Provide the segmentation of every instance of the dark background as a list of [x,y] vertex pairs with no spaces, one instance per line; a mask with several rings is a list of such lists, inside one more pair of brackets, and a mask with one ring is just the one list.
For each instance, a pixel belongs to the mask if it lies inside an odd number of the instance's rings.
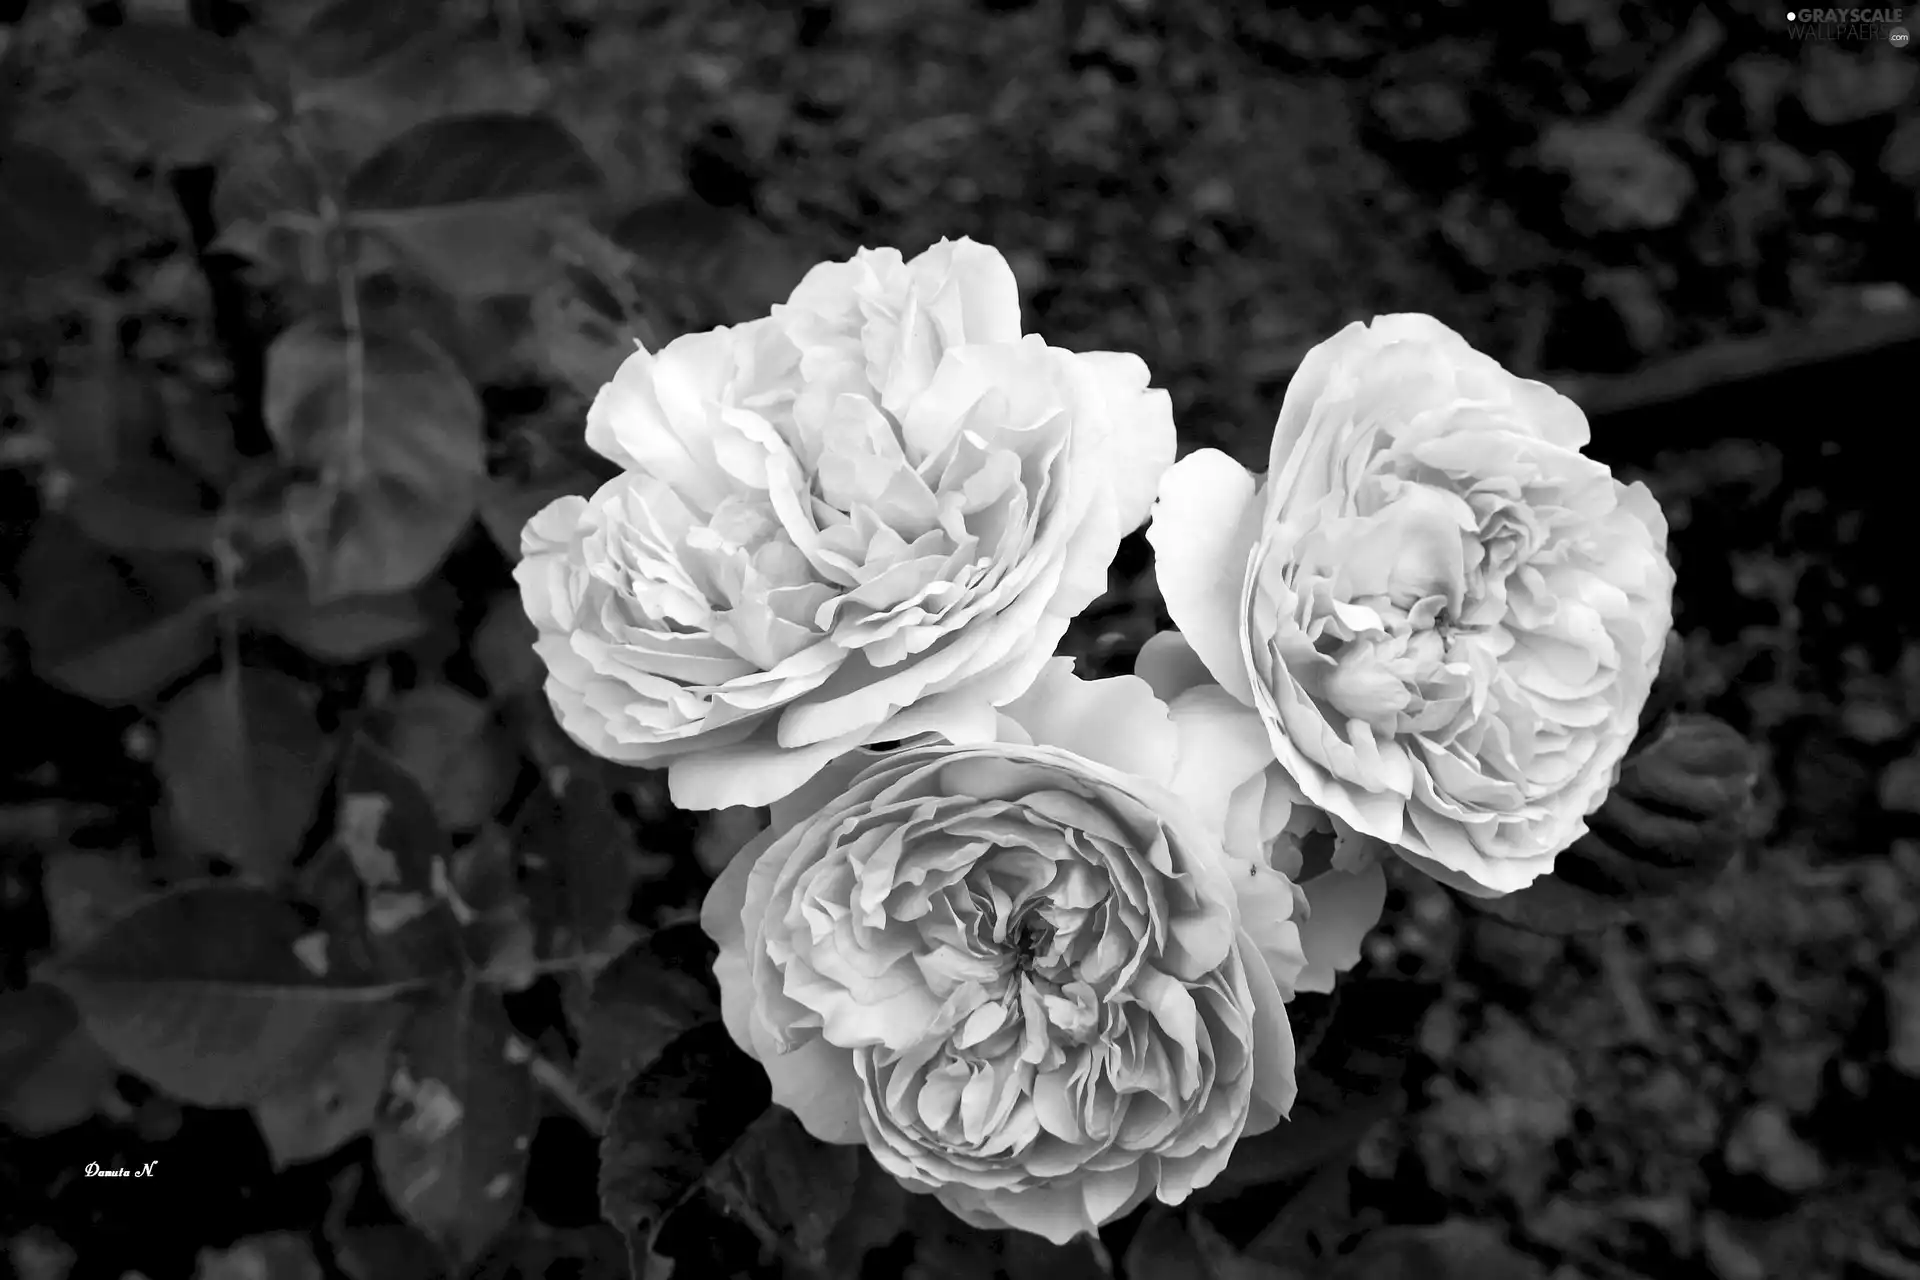
[[[467,0],[432,7],[457,69],[436,109],[542,111],[565,124],[606,179],[591,216],[636,262],[630,294],[601,308],[650,342],[765,311],[813,260],[967,234],[1003,250],[1021,281],[1028,328],[1065,347],[1135,351],[1171,391],[1184,448],[1213,444],[1255,466],[1300,353],[1347,321],[1393,310],[1431,311],[1517,372],[1561,384],[1590,410],[1595,455],[1654,488],[1673,527],[1684,706],[1726,718],[1763,750],[1753,846],[1712,884],[1673,893],[1624,928],[1580,939],[1541,938],[1467,911],[1427,883],[1398,885],[1367,971],[1426,983],[1433,1001],[1414,1029],[1404,1111],[1367,1130],[1351,1176],[1369,1223],[1479,1222],[1510,1243],[1515,1276],[1920,1278],[1920,745],[1910,448],[1920,325],[1920,50],[1791,40],[1781,4],[1267,4],[1221,0]],[[0,950],[9,987],[56,937],[43,867],[57,848],[107,850],[165,881],[193,858],[155,821],[154,700],[104,707],[46,682],[45,592],[18,570],[25,549],[72,488],[78,436],[61,395],[109,365],[164,404],[211,402],[242,454],[260,454],[263,352],[312,302],[274,282],[280,249],[217,239],[235,213],[218,195],[235,156],[176,156],[98,115],[80,59],[106,28],[185,21],[230,39],[311,4],[1,4],[0,115],[15,143],[0,155],[0,512]],[[171,1276],[351,1272],[353,1249],[397,1221],[364,1179],[365,1143],[276,1175],[246,1114],[182,1108],[130,1078],[110,1077],[74,1127],[47,1124],[16,1096],[0,1136],[0,1276]],[[315,687],[335,717],[431,677],[489,696],[481,631],[510,555],[476,524],[419,591],[423,629],[380,656],[318,665],[270,638],[245,643]],[[495,481],[533,494],[581,420],[522,305],[398,313],[437,327],[481,391]],[[620,1250],[592,1227],[592,1144],[557,1117],[540,1126],[525,1212],[488,1274],[616,1275]],[[1123,670],[1160,617],[1137,538],[1071,643],[1094,670]],[[869,1274],[959,1277],[1061,1267],[901,1246],[870,1259]],[[79,1165],[157,1151],[193,1178],[155,1188],[74,1180]],[[659,863],[690,859],[694,826],[661,814],[657,794],[622,810]],[[265,1272],[220,1271],[215,1251],[265,1231],[320,1243]],[[392,131],[394,86],[378,85],[353,129]],[[18,156],[63,158],[76,193]],[[382,1255],[370,1276],[420,1274],[403,1255]]]

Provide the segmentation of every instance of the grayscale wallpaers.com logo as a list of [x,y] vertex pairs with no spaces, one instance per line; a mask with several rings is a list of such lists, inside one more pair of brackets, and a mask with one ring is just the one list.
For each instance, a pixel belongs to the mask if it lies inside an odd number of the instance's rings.
[[1906,47],[1911,35],[1904,24],[1906,17],[1903,7],[1885,8],[1806,8],[1788,11],[1786,15],[1794,39],[1864,41],[1885,39],[1896,48]]

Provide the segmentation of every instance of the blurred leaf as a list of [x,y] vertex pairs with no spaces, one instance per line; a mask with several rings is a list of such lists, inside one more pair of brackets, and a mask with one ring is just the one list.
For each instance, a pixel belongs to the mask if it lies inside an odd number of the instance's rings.
[[96,543],[111,550],[130,552],[203,552],[214,545],[219,531],[218,515],[204,504],[197,484],[176,469],[160,464],[124,467],[106,481],[78,486],[65,502],[64,513]]
[[198,882],[167,891],[116,921],[76,953],[55,957],[36,975],[71,996],[94,1039],[119,1063],[181,1100],[201,1106],[244,1106],[294,1087],[311,1077],[339,1046],[387,1015],[386,1008],[408,986],[380,981],[339,965],[291,905],[265,890],[228,882]]
[[716,207],[694,196],[673,196],[648,203],[625,214],[613,228],[612,238],[647,264],[658,283],[684,295],[678,317],[688,329],[742,322],[786,301],[812,263],[754,217],[736,209]]
[[299,68],[309,76],[330,80],[358,79],[448,44],[453,25],[438,5],[409,0],[336,0],[319,8],[302,27],[292,44]]
[[237,45],[185,24],[130,23],[109,31],[96,49],[83,58],[80,68],[82,102],[96,124],[134,145],[186,166],[214,160],[237,137],[275,118],[273,109],[259,96],[248,57]]
[[0,1122],[20,1133],[33,1137],[66,1129],[91,1117],[117,1074],[113,1062],[82,1027],[72,1001],[61,991],[43,982],[35,982],[23,989],[0,992]]
[[84,179],[56,154],[19,142],[0,142],[0,188],[9,194],[0,204],[0,279],[41,279],[90,266],[108,231],[107,219]]
[[1351,1180],[1355,1152],[1322,1166],[1286,1200],[1246,1246],[1247,1256],[1289,1267],[1311,1269],[1319,1260],[1331,1258],[1355,1231],[1356,1219],[1352,1203]]
[[48,853],[41,883],[57,950],[73,950],[98,933],[103,926],[151,894],[136,857],[68,848]]
[[194,1280],[323,1280],[325,1274],[306,1235],[292,1232],[275,1232],[242,1238],[226,1249],[203,1248],[198,1252]]
[[58,687],[102,703],[128,703],[145,699],[199,664],[211,651],[216,605],[205,571],[190,558],[161,556],[112,556],[83,537],[68,520],[42,517],[19,564],[21,626],[30,647],[35,672]]
[[[890,1205],[862,1199],[857,1193],[862,1185],[863,1163],[871,1160],[861,1147],[820,1143],[784,1108],[770,1107],[751,1125],[712,1172],[709,1184],[722,1203],[747,1216],[757,1233],[768,1233],[767,1242],[820,1275],[856,1275],[865,1249],[890,1240],[905,1226],[903,1205],[896,1196]],[[868,1232],[851,1234],[841,1230],[850,1218],[862,1218]]]
[[497,478],[489,479],[482,494],[480,514],[483,525],[510,562],[518,562],[521,554],[521,534],[526,522],[557,498],[568,496],[590,496],[600,487],[599,479],[583,469],[569,469],[564,474],[521,485]]
[[387,969],[403,974],[438,975],[464,971],[467,958],[459,926],[447,894],[450,842],[424,790],[412,774],[365,736],[356,734],[343,761],[337,786],[336,845],[345,850],[365,890],[368,943]]
[[504,829],[489,824],[472,840],[453,854],[449,876],[451,892],[460,904],[458,912],[467,951],[491,983],[507,991],[526,990],[538,976],[538,951],[530,904],[520,890],[513,844]]
[[539,688],[545,677],[545,666],[533,647],[537,637],[537,630],[527,616],[519,592],[506,590],[495,597],[474,636],[471,648],[473,658],[492,695],[499,698]]
[[587,298],[584,282],[576,281],[570,273],[562,272],[532,299],[532,337],[538,357],[548,372],[584,396],[591,397],[611,379],[623,361],[636,351],[636,341],[642,337],[632,319],[617,318]]
[[159,744],[155,764],[173,816],[195,844],[266,880],[278,879],[300,849],[325,780],[324,763],[328,744],[315,719],[309,691],[298,682],[271,670],[231,668],[196,682],[167,703],[159,718]]
[[296,486],[288,496],[288,523],[318,598],[399,592],[415,586],[439,564],[472,517],[484,464],[481,404],[472,387],[447,356],[418,335],[372,337],[363,344],[363,395],[350,394],[351,350],[347,340],[313,322],[301,322],[280,335],[267,352],[265,421],[283,458],[321,470],[320,479]]
[[447,684],[428,684],[405,693],[394,705],[389,744],[395,760],[421,783],[445,827],[464,830],[480,825],[500,806],[511,788],[518,763],[499,731],[488,705]]
[[536,291],[552,274],[553,219],[558,209],[600,186],[603,177],[567,128],[548,117],[488,112],[434,119],[410,129],[366,159],[348,179],[346,197],[354,222],[388,236],[450,293],[481,296]]
[[251,1108],[275,1169],[320,1158],[372,1127],[379,1103],[388,1083],[390,1050],[406,1018],[406,1010],[398,1002],[384,1007],[383,1016],[372,1018],[336,1043],[325,1060],[316,1064],[311,1076],[290,1089],[261,1098]]
[[1348,1157],[1373,1125],[1393,1113],[1403,1101],[1402,1083],[1420,1023],[1436,992],[1427,984],[1384,978],[1347,978],[1315,1055],[1296,1066],[1298,1094],[1290,1117],[1268,1132],[1241,1139],[1226,1170],[1199,1195],[1214,1201],[1263,1184],[1298,1181],[1328,1163]]
[[516,1214],[522,1196],[529,1147],[537,1116],[535,1088],[525,1065],[528,1050],[515,1036],[497,991],[476,983],[468,983],[416,1011],[396,1044],[390,1086],[374,1129],[374,1157],[383,1187],[399,1213],[441,1245],[460,1271],[468,1267]]
[[446,1274],[445,1261],[430,1242],[417,1230],[408,1225],[348,1226],[333,1241],[335,1256],[341,1271],[350,1280],[394,1280],[398,1276],[410,1280],[436,1280]]
[[724,1026],[712,1022],[684,1034],[624,1087],[609,1117],[609,1128],[601,1143],[600,1198],[602,1216],[626,1237],[635,1274],[642,1274],[649,1242],[661,1221],[727,1153],[769,1103],[769,1087],[764,1068],[734,1045]]
[[1545,1280],[1546,1268],[1507,1243],[1505,1232],[1486,1223],[1454,1219],[1430,1226],[1388,1226],[1367,1234],[1356,1250],[1341,1259],[1324,1274],[1331,1280]]
[[597,776],[582,769],[549,773],[516,816],[516,837],[527,872],[526,887],[543,931],[542,951],[549,956],[588,955],[601,951],[626,918],[634,882],[627,856],[632,838],[615,809],[610,791]]
[[1558,874],[1547,874],[1522,890],[1496,897],[1486,898],[1456,892],[1456,901],[1527,931],[1546,936],[1559,937],[1598,932],[1626,922],[1632,918],[1631,907],[1621,899],[1609,897],[1575,884]]
[[290,641],[314,657],[330,662],[357,662],[409,644],[425,632],[431,623],[417,600],[412,594],[354,596],[317,602],[310,599],[302,585],[285,588],[259,589],[243,593],[239,605],[243,616],[254,625]]
[[718,1002],[705,976],[712,969],[713,947],[695,923],[657,931],[629,947],[594,978],[583,1024],[578,1029],[580,1051],[574,1075],[582,1090],[603,1107],[611,1107],[626,1082],[653,1063],[681,1035],[720,1016]]
[[1121,1271],[1126,1280],[1306,1280],[1306,1273],[1241,1255],[1196,1213],[1156,1204],[1146,1213],[1128,1247]]

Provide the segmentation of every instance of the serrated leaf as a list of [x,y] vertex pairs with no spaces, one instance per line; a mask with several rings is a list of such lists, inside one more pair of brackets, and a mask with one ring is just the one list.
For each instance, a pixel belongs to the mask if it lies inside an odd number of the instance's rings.
[[240,598],[240,612],[252,625],[278,635],[323,661],[343,663],[357,662],[408,645],[427,631],[430,620],[412,594],[356,596],[314,602],[302,587],[248,591]]
[[440,1244],[462,1271],[513,1218],[522,1197],[529,1145],[537,1116],[535,1089],[499,995],[489,987],[471,983],[417,1011],[396,1042],[390,1085],[374,1130],[375,1163],[384,1188],[400,1214]]
[[82,97],[96,124],[130,143],[181,164],[203,164],[215,158],[235,139],[275,118],[273,110],[258,94],[249,60],[239,46],[184,24],[130,23],[111,30],[81,62]]
[[276,338],[267,355],[265,419],[281,455],[291,461],[318,469],[321,478],[294,486],[286,498],[289,528],[318,598],[399,592],[413,587],[438,566],[473,515],[485,464],[481,404],[474,390],[449,357],[418,335],[376,336],[363,341],[359,383],[353,381],[352,345],[347,339],[315,322],[302,322]]
[[[775,1106],[762,1113],[714,1170],[708,1183],[725,1205],[750,1210],[760,1226],[786,1245],[792,1256],[820,1275],[857,1274],[860,1255],[852,1250],[836,1258],[829,1251],[833,1243],[850,1239],[840,1231],[850,1216],[877,1219],[882,1205],[863,1202],[855,1196],[862,1180],[863,1149],[856,1146],[824,1144],[810,1136],[790,1112]],[[904,1213],[895,1220],[903,1227]]]
[[447,684],[430,684],[408,691],[393,706],[389,745],[395,760],[421,783],[442,822],[449,828],[466,829],[478,826],[497,809],[510,789],[517,762],[500,735],[491,710],[485,703]]
[[117,1068],[82,1027],[72,1000],[51,985],[37,981],[23,989],[0,992],[0,1124],[31,1137],[66,1129],[91,1117],[113,1081]]
[[27,144],[12,141],[0,146],[0,188],[9,194],[0,204],[0,278],[38,280],[89,267],[108,231],[107,220],[85,180],[56,154]]
[[526,802],[516,820],[516,839],[526,871],[526,888],[542,931],[542,953],[555,957],[598,953],[626,919],[634,882],[627,856],[631,836],[614,808],[611,792],[599,778],[585,770],[570,770],[557,777],[550,775]]
[[117,920],[75,953],[54,958],[38,976],[71,996],[93,1038],[119,1063],[184,1101],[205,1106],[241,1106],[301,1085],[343,1043],[386,1015],[385,1006],[412,987],[346,968],[312,945],[312,933],[293,906],[265,890],[232,883],[190,883],[157,896]]
[[173,817],[193,843],[271,882],[283,872],[301,848],[325,779],[323,765],[328,743],[315,718],[308,689],[293,679],[265,669],[233,668],[195,683],[165,704],[159,720],[159,744],[155,763]]
[[707,1024],[681,1035],[661,1056],[624,1086],[609,1116],[608,1131],[601,1141],[599,1190],[602,1216],[626,1238],[637,1275],[645,1261],[650,1240],[664,1216],[704,1179],[771,1101],[765,1069],[735,1046],[722,1024]]
[[1305,1273],[1240,1254],[1197,1214],[1156,1204],[1144,1217],[1128,1247],[1122,1267],[1126,1280],[1306,1280]]
[[252,1111],[275,1168],[321,1158],[373,1126],[380,1100],[388,1084],[391,1048],[407,1015],[399,1003],[387,1007],[387,1016],[372,1019],[334,1047],[332,1054],[295,1088],[271,1095],[253,1104]]
[[142,700],[193,668],[210,653],[216,603],[205,572],[194,560],[175,556],[113,556],[89,541],[67,520],[42,518],[19,564],[21,627],[27,638],[35,672],[54,685],[101,703],[124,703]]
[[699,976],[711,971],[713,948],[696,925],[690,924],[657,931],[627,948],[595,977],[579,1033],[580,1053],[575,1069],[576,1083],[603,1108],[611,1106],[627,1081],[654,1062],[681,1034],[719,1018],[719,1006],[711,986]]
[[355,224],[387,236],[449,292],[473,296],[534,292],[550,277],[555,213],[602,183],[602,175],[570,132],[552,118],[489,112],[430,120],[405,132],[365,160],[348,179],[346,198]]

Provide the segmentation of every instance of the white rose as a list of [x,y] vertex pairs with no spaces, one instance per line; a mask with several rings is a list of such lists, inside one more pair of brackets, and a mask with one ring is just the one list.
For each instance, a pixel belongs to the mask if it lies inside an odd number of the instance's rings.
[[597,396],[587,420],[586,442],[626,471],[589,498],[560,498],[527,523],[517,575],[559,723],[586,748],[619,762],[667,766],[673,802],[695,809],[770,803],[851,747],[936,733],[958,742],[992,738],[995,708],[1021,695],[1073,618],[1103,591],[1119,538],[1141,523],[1175,447],[1169,400],[1135,356],[1069,352],[1022,333],[1014,277],[997,251],[964,239],[941,242],[909,261],[888,248],[817,266],[767,318],[679,338],[654,355],[638,349]]
[[1213,773],[1229,743],[1207,711],[1181,717],[1134,676],[1082,682],[1060,658],[1000,717],[1001,741],[851,753],[774,807],[772,826],[734,858],[708,895],[701,921],[721,949],[715,966],[729,1032],[767,1068],[774,1097],[822,1141],[866,1144],[884,1168],[978,1226],[1019,1228],[1062,1242],[1120,1216],[1150,1195],[1175,1204],[1219,1174],[1239,1137],[1277,1124],[1295,1097],[1293,1046],[1284,1006],[1307,971],[1338,968],[1372,920],[1351,920],[1352,935],[1306,929],[1307,900],[1289,879],[1261,860],[1226,849],[1227,797],[1203,786],[1190,797],[1178,788]]
[[1672,576],[1662,512],[1643,484],[1623,485],[1580,451],[1590,436],[1578,406],[1542,384],[1516,378],[1430,316],[1393,315],[1351,325],[1309,352],[1288,388],[1263,479],[1213,450],[1189,455],[1165,475],[1149,535],[1168,611],[1213,680],[1263,719],[1273,754],[1309,802],[1457,887],[1486,897],[1526,887],[1586,830],[1584,818],[1603,801],[1635,732],[1671,623]]

